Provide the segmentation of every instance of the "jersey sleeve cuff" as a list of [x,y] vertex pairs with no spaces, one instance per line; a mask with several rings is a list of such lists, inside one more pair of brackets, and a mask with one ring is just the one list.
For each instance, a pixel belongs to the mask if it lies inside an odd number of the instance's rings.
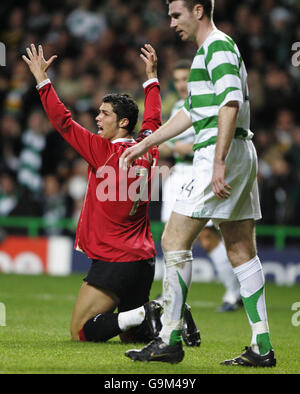
[[51,80],[48,78],[46,79],[37,85],[36,84],[36,89],[39,90],[43,87],[49,83],[51,83]]
[[143,85],[143,87],[144,89],[151,84],[155,82],[158,83],[159,83],[159,82],[158,78],[154,78],[147,80]]
[[191,117],[190,112],[183,106],[182,109],[186,114],[190,119]]

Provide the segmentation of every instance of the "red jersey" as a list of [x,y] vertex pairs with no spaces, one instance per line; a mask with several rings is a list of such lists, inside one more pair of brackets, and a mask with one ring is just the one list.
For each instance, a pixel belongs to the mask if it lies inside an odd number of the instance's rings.
[[[88,186],[76,233],[75,249],[82,251],[90,258],[110,262],[124,262],[144,260],[154,257],[156,253],[151,231],[148,210],[151,191],[150,181],[157,163],[159,154],[157,147],[151,148],[146,155],[136,160],[133,167],[126,172],[119,168],[119,159],[125,149],[137,143],[134,139],[117,139],[112,142],[88,131],[73,120],[70,113],[59,99],[51,83],[49,83],[39,89],[40,98],[48,117],[52,124],[62,136],[89,164],[88,175]],[[161,108],[160,87],[158,82],[152,82],[145,87],[145,107],[142,127],[137,140],[142,139],[161,126]],[[147,184],[147,197],[141,199],[139,194]],[[108,191],[108,197],[105,201],[105,195]],[[124,183],[126,187],[126,191],[124,196]],[[112,172],[116,175],[114,180]]]

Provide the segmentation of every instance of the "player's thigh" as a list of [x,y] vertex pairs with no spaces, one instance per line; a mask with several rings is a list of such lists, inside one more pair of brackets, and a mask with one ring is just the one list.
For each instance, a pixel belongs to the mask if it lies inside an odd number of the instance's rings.
[[226,248],[229,259],[234,267],[241,265],[249,261],[256,256],[257,252],[256,246],[255,227],[255,223],[253,219],[238,221],[228,222],[224,222],[220,223],[220,227]]
[[76,300],[75,305],[73,311],[71,323],[71,331],[73,340],[77,336],[79,331],[88,320],[101,313],[111,312],[115,309],[119,302],[118,297],[113,293],[108,290],[97,288],[88,284],[86,281],[82,285]]
[[171,251],[182,250],[190,250],[194,241],[202,229],[208,221],[208,219],[204,219],[193,218],[179,214],[175,212],[172,212],[171,216],[165,227],[162,237],[162,247],[165,252]]

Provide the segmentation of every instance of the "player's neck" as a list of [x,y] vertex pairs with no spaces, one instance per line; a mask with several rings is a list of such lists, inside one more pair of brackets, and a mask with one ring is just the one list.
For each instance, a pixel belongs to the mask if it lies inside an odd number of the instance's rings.
[[118,139],[131,139],[134,137],[128,133],[127,130],[121,129],[116,133],[116,135],[110,139],[111,142]]
[[196,35],[196,39],[197,47],[200,48],[203,44],[207,38],[216,27],[213,21],[208,19],[204,19],[206,20],[202,20]]

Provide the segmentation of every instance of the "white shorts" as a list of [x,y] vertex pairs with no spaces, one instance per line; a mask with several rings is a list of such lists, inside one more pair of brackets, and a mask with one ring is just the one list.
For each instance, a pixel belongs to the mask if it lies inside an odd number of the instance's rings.
[[177,198],[173,211],[182,215],[194,218],[203,218],[212,219],[214,225],[218,228],[220,223],[226,221],[238,221],[248,219],[260,220],[261,216],[257,179],[257,156],[255,148],[252,141],[238,139],[234,139],[226,158],[226,181],[232,188],[230,197],[225,200],[218,199],[212,190],[211,179],[212,181],[214,157],[216,145],[212,145],[195,152],[193,167],[193,181],[188,188],[183,189]]
[[182,189],[182,187],[188,185],[186,184],[192,180],[193,172],[193,164],[188,164],[178,163],[173,167],[170,175],[163,184],[162,195],[161,222],[165,223],[169,220],[175,204],[177,198]]

